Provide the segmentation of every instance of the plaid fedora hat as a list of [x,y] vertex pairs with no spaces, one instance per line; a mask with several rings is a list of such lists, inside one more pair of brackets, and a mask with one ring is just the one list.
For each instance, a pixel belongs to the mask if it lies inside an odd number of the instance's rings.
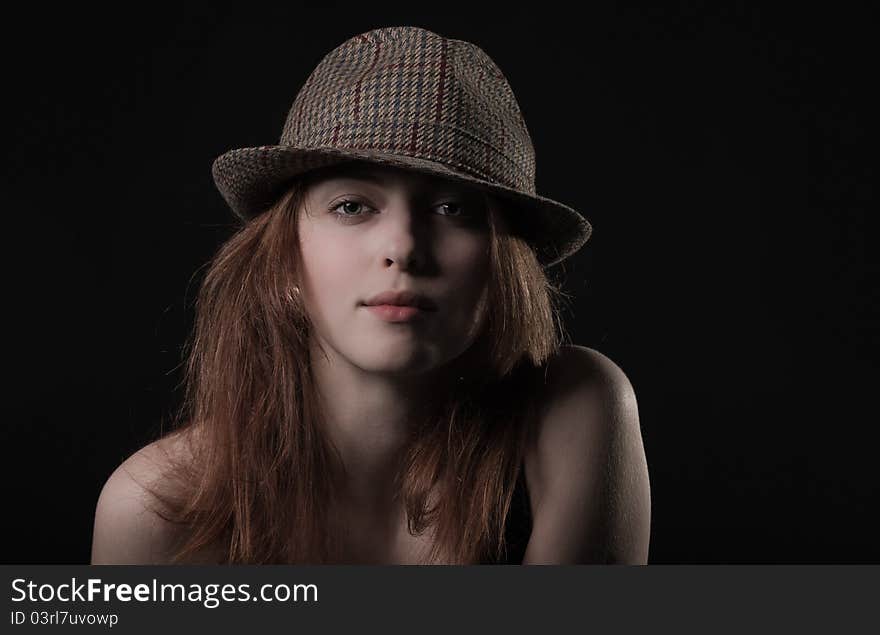
[[550,267],[582,248],[593,230],[589,222],[571,207],[536,194],[534,148],[518,104],[506,78],[487,54],[470,42],[447,38],[422,28],[401,26],[380,28],[352,37],[326,55],[308,77],[291,106],[278,145],[233,149],[215,159],[212,169],[215,184],[234,213],[245,220],[265,211],[289,185],[292,179],[311,170],[350,161],[361,161],[414,170],[483,189],[500,198],[509,227],[532,246],[542,266]]

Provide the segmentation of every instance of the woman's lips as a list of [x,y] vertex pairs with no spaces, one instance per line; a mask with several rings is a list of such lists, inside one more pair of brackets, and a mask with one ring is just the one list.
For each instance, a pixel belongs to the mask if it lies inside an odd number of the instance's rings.
[[428,312],[418,307],[398,305],[386,305],[365,305],[364,307],[382,320],[390,322],[407,322],[418,318]]

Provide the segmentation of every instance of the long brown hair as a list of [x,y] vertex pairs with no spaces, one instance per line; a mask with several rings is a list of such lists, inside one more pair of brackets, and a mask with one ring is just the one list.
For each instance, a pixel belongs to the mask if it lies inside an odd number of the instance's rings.
[[[185,345],[185,393],[171,434],[186,432],[188,452],[169,457],[162,488],[152,487],[161,517],[186,528],[172,559],[182,563],[205,549],[221,545],[223,563],[337,563],[340,545],[327,510],[342,485],[344,472],[339,455],[325,435],[309,359],[309,321],[298,294],[300,264],[297,219],[304,202],[306,183],[295,180],[274,205],[242,226],[219,249],[210,262],[196,300],[194,327]],[[463,356],[461,379],[426,420],[415,427],[396,481],[413,535],[433,529],[433,546],[426,562],[471,563],[501,559],[505,550],[504,526],[535,414],[534,393],[546,360],[556,353],[565,336],[556,301],[565,294],[541,267],[532,249],[518,236],[499,231],[494,203],[488,214],[491,238],[488,313],[479,335]]]

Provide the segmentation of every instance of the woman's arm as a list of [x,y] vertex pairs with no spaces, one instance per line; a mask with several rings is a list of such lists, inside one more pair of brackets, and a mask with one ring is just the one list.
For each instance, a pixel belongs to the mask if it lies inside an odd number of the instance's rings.
[[584,347],[568,346],[550,365],[535,446],[526,459],[527,480],[533,507],[533,530],[523,564],[570,564],[593,563],[647,564],[650,533],[650,485],[634,390],[620,367],[599,352]]

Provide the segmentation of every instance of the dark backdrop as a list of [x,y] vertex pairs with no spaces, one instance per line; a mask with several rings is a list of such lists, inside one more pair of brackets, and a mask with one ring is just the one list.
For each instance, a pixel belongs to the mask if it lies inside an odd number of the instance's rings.
[[323,2],[223,10],[191,3],[170,14],[59,9],[8,14],[3,45],[6,122],[5,232],[8,393],[2,429],[4,532],[0,561],[8,563],[87,563],[95,501],[106,477],[125,457],[152,438],[179,398],[180,349],[193,317],[191,305],[202,266],[233,229],[232,218],[210,178],[211,160],[230,148],[276,143],[290,102],[321,57],[350,36],[381,26],[412,24],[477,43],[499,64],[517,95],[536,146],[538,191],[583,210],[596,229],[586,249],[566,264],[566,289],[575,296],[565,316],[573,341],[605,352],[625,370],[637,390],[653,495],[651,563],[880,563],[875,520],[877,416],[869,393],[877,383],[877,259],[868,250],[866,219],[874,196],[874,147],[866,142],[876,68],[868,59],[874,34],[868,16],[836,6],[825,13],[686,2],[650,10],[619,6],[574,13],[547,3],[447,4],[433,10],[379,10],[378,5]]

